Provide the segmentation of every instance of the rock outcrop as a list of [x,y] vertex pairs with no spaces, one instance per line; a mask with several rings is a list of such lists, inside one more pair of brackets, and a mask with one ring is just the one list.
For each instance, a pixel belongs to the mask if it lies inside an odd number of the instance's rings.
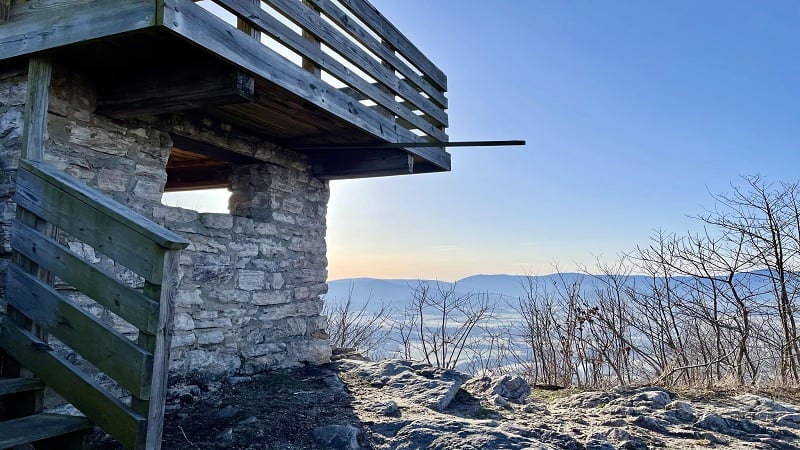
[[729,449],[800,449],[800,407],[754,394],[686,396],[658,387],[622,387],[600,392],[532,391],[522,379],[509,376],[474,378],[453,370],[442,370],[406,361],[365,361],[344,359],[321,368],[309,367],[292,371],[275,371],[249,377],[233,377],[223,382],[175,386],[169,405],[165,433],[168,449],[214,448],[324,450],[498,449],[619,450],[724,448]]

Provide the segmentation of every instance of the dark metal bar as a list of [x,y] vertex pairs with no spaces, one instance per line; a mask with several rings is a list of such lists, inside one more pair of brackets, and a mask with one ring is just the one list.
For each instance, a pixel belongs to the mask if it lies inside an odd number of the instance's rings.
[[289,147],[293,150],[298,151],[321,150],[379,149],[396,148],[412,148],[435,147],[474,147],[497,146],[519,146],[527,144],[525,140],[504,140],[500,141],[462,141],[440,142],[415,142],[393,143],[364,144],[348,145],[312,146]]

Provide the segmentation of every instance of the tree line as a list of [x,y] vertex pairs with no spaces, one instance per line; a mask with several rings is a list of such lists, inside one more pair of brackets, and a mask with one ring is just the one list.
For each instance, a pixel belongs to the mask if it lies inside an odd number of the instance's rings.
[[519,297],[508,305],[515,313],[510,317],[497,315],[497,305],[487,293],[457,294],[454,286],[420,284],[413,289],[410,304],[400,313],[384,306],[371,313],[353,308],[350,301],[327,305],[333,346],[355,347],[368,354],[387,347],[389,338],[399,357],[424,360],[437,367],[457,367],[471,371],[516,372],[524,375],[534,384],[585,387],[602,387],[615,384],[656,383],[669,386],[747,385],[751,384],[800,385],[800,344],[797,329],[800,276],[800,186],[796,183],[772,183],[754,176],[742,178],[743,183],[728,193],[713,195],[714,206],[695,217],[702,231],[682,234],[662,230],[654,233],[649,242],[611,262],[599,262],[581,278],[562,274],[547,280],[527,276]]

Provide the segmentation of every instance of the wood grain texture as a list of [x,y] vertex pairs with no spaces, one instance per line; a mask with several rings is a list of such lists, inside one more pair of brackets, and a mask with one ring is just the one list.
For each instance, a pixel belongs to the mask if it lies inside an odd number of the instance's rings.
[[144,289],[145,294],[158,301],[160,306],[159,327],[153,338],[143,337],[143,339],[149,339],[154,358],[147,427],[147,449],[160,450],[165,403],[168,386],[170,351],[173,329],[173,319],[178,286],[179,251],[173,250],[166,253],[164,257],[162,283],[158,285],[147,283]]
[[364,152],[360,155],[344,158],[339,155],[326,158],[317,158],[313,166],[314,177],[330,180],[375,177],[391,175],[406,175],[414,173],[414,160],[412,156],[403,152],[393,152],[376,150]]
[[[357,100],[370,99],[405,120],[405,123],[411,124],[409,128],[416,128],[430,135],[439,140],[447,140],[447,135],[437,128],[441,123],[433,119],[435,124],[417,115],[406,104],[397,101],[391,91],[387,92],[382,90],[379,85],[369,82],[352,71],[332,56],[323,51],[316,42],[299,35],[287,26],[262,9],[252,5],[249,0],[225,0],[218,2],[233,13],[239,15],[246,16],[253,25],[279,42],[300,54],[311,63],[322,68],[343,82],[351,86],[354,91],[362,95]],[[351,91],[342,91],[349,95]],[[300,8],[294,4],[292,8]]]
[[[434,87],[412,67],[407,64],[396,55],[396,48],[394,44],[397,40],[396,36],[386,27],[375,31],[381,39],[376,39],[360,25],[354,21],[330,0],[309,0],[328,16],[331,20],[348,33],[356,40],[378,56],[384,64],[397,71],[410,83],[417,89],[422,91],[435,103],[444,108],[448,107],[448,101],[444,94],[446,87]],[[401,53],[404,58],[413,62],[413,58]],[[364,19],[355,14],[360,20]]]
[[215,65],[183,65],[164,66],[149,70],[132,71],[121,77],[115,77],[112,83],[104,83],[98,89],[97,112],[113,118],[123,118],[183,111],[204,108],[211,106],[249,102],[255,99],[253,78],[235,69]]
[[19,361],[27,368],[37,373],[43,382],[55,390],[67,401],[75,406],[91,420],[106,431],[116,440],[129,449],[144,449],[144,439],[146,427],[146,419],[137,414],[113,395],[95,383],[93,379],[85,374],[59,355],[37,337],[8,320],[4,320],[0,325],[0,346],[13,357]]
[[11,0],[0,0],[0,22],[5,22],[9,20],[10,14]]
[[17,175],[17,188],[14,199],[17,204],[54,224],[76,238],[90,245],[96,250],[118,261],[123,262],[126,267],[145,278],[153,279],[161,274],[160,264],[162,249],[159,245],[141,234],[136,232],[119,221],[115,221],[102,211],[94,208],[93,204],[69,195],[54,185],[48,183],[24,170],[20,170]]
[[[267,0],[268,4],[285,14],[287,18],[311,33],[347,60],[398,95],[415,105],[421,110],[436,118],[442,125],[447,126],[447,114],[419,92],[417,88],[411,86],[396,75],[393,70],[382,65],[380,61],[371,56],[355,43],[326,21],[312,10],[293,0]],[[335,7],[316,0],[312,0],[323,12],[329,7],[335,9]],[[431,89],[432,93],[427,93],[431,98],[441,96],[442,101],[446,103],[442,94],[435,90]],[[389,55],[384,48],[383,52],[388,59]],[[397,58],[393,57],[396,63],[402,64]],[[350,29],[356,25],[348,22]],[[336,15],[331,11],[328,17]],[[380,43],[375,44],[380,47]]]
[[50,166],[43,163],[20,161],[20,169],[30,173],[38,178],[63,190],[65,194],[91,206],[111,218],[124,224],[133,232],[141,234],[158,245],[166,249],[183,249],[189,245],[189,241],[177,234],[155,223],[125,206],[102,194],[77,180]]
[[148,398],[150,394],[151,372],[153,365],[153,355],[141,348],[109,326],[102,323],[86,311],[37,278],[27,273],[15,264],[9,264],[7,276],[7,302],[12,305],[99,369],[108,375],[133,394],[141,398]]
[[45,385],[39,380],[35,378],[2,378],[0,381],[0,396],[3,396],[11,394],[25,392],[40,389],[44,389]]
[[17,2],[12,4],[9,21],[0,28],[0,60],[5,59],[80,42],[153,26],[155,22],[155,3],[151,0],[49,0],[45,1]]
[[337,0],[350,11],[386,41],[424,74],[436,88],[443,91],[447,91],[447,78],[443,71],[433,63],[401,32],[373,6],[365,0]]
[[[327,85],[273,51],[201,8],[195,6],[188,0],[163,0],[164,10],[163,25],[186,39],[219,55],[232,63],[272,84],[279,86],[286,92],[343,120],[380,139],[391,142],[405,142],[421,140],[417,136],[375,112],[363,107],[349,96]],[[440,149],[406,149],[410,153],[417,155],[443,170],[450,170],[450,156]],[[256,80],[256,91],[258,95],[258,80]]]
[[23,143],[20,158],[38,161],[43,159],[44,144],[47,138],[47,127],[48,95],[52,69],[51,61],[45,57],[34,56],[29,59],[26,102],[23,118]]
[[116,278],[87,263],[64,246],[40,232],[18,221],[13,221],[12,226],[12,235],[11,244],[14,249],[99,303],[112,312],[139,329],[152,333],[157,329],[159,305],[139,292],[116,280]]
[[0,423],[0,448],[5,448],[23,445],[57,436],[92,429],[92,423],[85,418],[72,416],[43,413],[7,421]]

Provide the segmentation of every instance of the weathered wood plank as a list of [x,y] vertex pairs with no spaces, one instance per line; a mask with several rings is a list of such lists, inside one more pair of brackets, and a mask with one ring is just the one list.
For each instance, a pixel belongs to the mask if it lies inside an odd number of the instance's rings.
[[11,0],[0,0],[0,21],[4,22],[8,21],[10,14]]
[[351,86],[354,91],[362,93],[362,99],[371,99],[413,125],[411,128],[417,128],[439,140],[447,140],[447,135],[437,128],[439,121],[424,120],[401,102],[397,102],[392,94],[383,91],[376,85],[371,83],[357,75],[334,58],[326,53],[314,42],[298,34],[262,9],[252,5],[248,0],[224,0],[219,3],[234,14],[247,17],[254,26],[289,48],[303,55],[309,62],[319,66],[343,82]]
[[[164,10],[162,25],[188,40],[211,51],[242,68],[282,88],[303,100],[335,116],[340,118],[381,139],[391,142],[406,142],[419,140],[413,133],[398,126],[375,112],[356,104],[355,100],[333,88],[326,86],[310,74],[260,43],[234,29],[223,20],[194,5],[188,0],[163,0]],[[450,159],[448,153],[435,149],[407,149],[412,153],[445,170],[450,170]]]
[[20,156],[21,158],[39,161],[43,159],[44,144],[47,138],[47,126],[48,94],[52,70],[52,66],[50,60],[43,57],[35,56],[30,58],[28,68],[27,92],[25,108],[23,118],[23,145]]
[[167,181],[165,187],[165,191],[179,191],[205,189],[222,188],[228,187],[230,183],[229,178],[232,171],[232,165],[223,163],[218,163],[201,166],[167,168]]
[[236,69],[210,66],[183,66],[159,67],[154,70],[126,74],[123,78],[116,77],[112,83],[105,83],[98,89],[97,112],[115,118],[122,118],[182,111],[207,107],[247,102],[255,100],[254,81],[252,77]]
[[40,2],[19,2],[12,5],[9,21],[0,28],[0,60],[120,33],[146,28],[155,25],[156,3],[151,0],[65,0],[56,2],[52,1]]
[[18,205],[44,218],[78,239],[92,246],[97,250],[121,263],[134,272],[148,279],[152,279],[160,275],[160,255],[163,250],[159,245],[121,223],[111,219],[101,211],[94,208],[91,203],[85,203],[72,196],[66,194],[55,185],[44,182],[27,171],[19,170],[17,176],[17,189],[14,198]]
[[152,281],[158,281],[155,277],[160,276],[160,255],[164,248],[185,248],[189,241],[160,226],[72,178],[44,164],[20,160],[20,169],[17,175],[17,188],[14,200],[21,206],[113,258],[135,272]]
[[50,333],[119,383],[123,387],[139,398],[148,398],[150,394],[151,372],[153,365],[153,355],[120,334],[111,327],[100,322],[86,311],[37,278],[27,273],[15,264],[9,264],[7,276],[7,302],[45,328]]
[[[360,43],[373,52],[387,64],[402,74],[408,82],[424,92],[430,99],[443,108],[447,108],[448,101],[443,92],[445,89],[434,87],[403,61],[397,57],[394,51],[395,47],[393,43],[396,39],[384,39],[385,43],[376,39],[348,16],[329,0],[309,0],[325,13],[335,23]],[[380,32],[379,36],[384,37]]]
[[129,449],[145,449],[144,440],[146,425],[145,418],[133,412],[130,408],[97,384],[88,376],[61,357],[46,344],[27,331],[5,319],[0,325],[0,346],[13,357],[35,373],[66,400],[74,405],[91,420],[106,431],[116,440]]
[[43,413],[7,421],[0,423],[0,448],[5,448],[23,445],[65,434],[92,429],[92,424],[88,419],[81,417]]
[[[306,57],[303,57],[302,62],[302,67],[316,77],[321,79],[321,67],[312,60]],[[314,48],[321,48],[321,41],[312,34],[304,30],[302,32],[302,37],[310,43]],[[302,0],[302,3],[313,10],[319,15],[319,11],[313,7],[309,0]],[[256,0],[254,3],[260,7],[260,0]]]
[[363,0],[339,0],[339,2],[380,36],[389,43],[409,61],[428,77],[435,87],[443,91],[447,90],[447,76],[421,52],[417,47],[372,5]]
[[0,396],[36,390],[45,388],[45,385],[39,380],[35,378],[0,378]]
[[402,151],[384,151],[376,150],[355,153],[348,156],[337,153],[335,157],[323,158],[316,158],[312,168],[315,177],[329,180],[374,177],[393,175],[405,175],[414,173],[414,160],[412,156]]
[[169,133],[173,143],[173,152],[175,148],[185,151],[199,154],[218,161],[222,161],[237,164],[250,164],[262,162],[254,157],[235,152],[204,141],[200,141],[174,133]]
[[91,206],[107,216],[129,228],[134,232],[142,235],[165,249],[183,249],[189,245],[189,241],[177,234],[155,223],[125,206],[100,193],[96,190],[52,167],[42,163],[20,161],[20,168],[47,183],[55,186],[64,191],[65,194]]
[[394,72],[382,64],[359,47],[321,17],[300,3],[292,0],[267,0],[268,4],[284,14],[290,20],[314,35],[350,62],[406,100],[415,105],[421,110],[436,118],[443,126],[447,126],[447,114],[440,108],[433,104],[431,100],[422,96],[418,90],[396,76]]
[[149,404],[147,436],[147,449],[160,450],[166,396],[168,387],[168,380],[171,342],[173,333],[173,319],[178,286],[179,251],[173,250],[166,253],[164,257],[162,283],[158,285],[146,283],[144,289],[144,293],[160,303],[160,320],[158,329],[152,338],[148,336],[141,336],[142,342],[152,349],[154,358],[152,376],[152,383]]
[[139,292],[121,283],[101,270],[87,263],[61,244],[46,236],[42,233],[18,221],[13,221],[12,226],[11,247],[37,264],[45,268],[65,282],[76,288],[131,324],[141,330],[152,333],[157,329],[159,305]]

